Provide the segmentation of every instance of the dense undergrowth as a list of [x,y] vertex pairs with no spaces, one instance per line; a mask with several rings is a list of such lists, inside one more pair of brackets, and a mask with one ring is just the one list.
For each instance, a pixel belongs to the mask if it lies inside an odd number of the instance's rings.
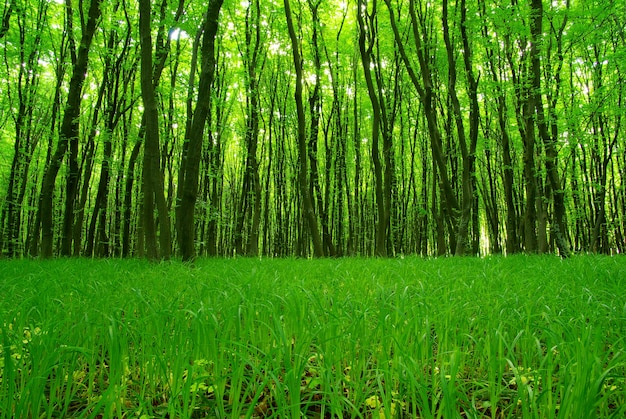
[[569,418],[623,417],[626,412],[626,258],[579,256],[566,260],[549,257],[516,256],[507,258],[269,260],[263,259],[199,260],[193,268],[176,262],[155,264],[139,260],[92,260],[80,259],[0,261],[0,324],[2,328],[0,362],[0,413],[2,417],[87,418],[213,417],[338,418],[488,417]]

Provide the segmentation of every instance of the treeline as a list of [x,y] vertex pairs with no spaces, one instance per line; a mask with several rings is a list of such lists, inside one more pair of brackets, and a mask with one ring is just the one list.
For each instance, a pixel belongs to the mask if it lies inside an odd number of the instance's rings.
[[0,12],[0,79],[0,250],[4,256],[136,256],[153,258],[248,255],[286,256],[399,255],[465,255],[557,252],[565,257],[573,251],[621,253],[626,245],[626,139],[623,125],[626,64],[626,5],[617,1],[554,0],[443,0],[437,3],[418,0],[207,0],[115,0],[111,1],[5,0]]

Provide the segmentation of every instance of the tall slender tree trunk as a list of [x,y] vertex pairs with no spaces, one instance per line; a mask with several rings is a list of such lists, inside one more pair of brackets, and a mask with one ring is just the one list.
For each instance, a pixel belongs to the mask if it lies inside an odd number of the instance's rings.
[[[27,16],[25,9],[20,9],[17,15],[20,41],[19,48],[19,54],[22,64],[18,69],[16,95],[18,99],[17,113],[14,118],[15,124],[15,133],[14,152],[4,206],[2,208],[2,218],[0,222],[0,254],[4,249],[4,241],[7,241],[7,254],[12,257],[18,256],[22,251],[22,226],[23,204],[29,177],[30,167],[37,141],[35,133],[34,109],[40,76],[38,69],[38,62],[41,56],[41,34],[44,29],[46,21],[47,4],[40,3],[37,11],[36,30],[34,34],[29,34],[26,23]],[[5,14],[2,31],[8,30],[10,16],[12,12],[13,2],[10,3]],[[33,36],[32,41],[28,36]]]
[[537,252],[538,248],[537,221],[537,212],[536,208],[537,192],[537,186],[535,156],[535,137],[532,110],[534,105],[529,97],[528,102],[524,107],[525,132],[524,141],[524,176],[526,200],[524,215],[524,243],[525,251],[531,253]]
[[[139,7],[140,16],[141,62],[141,85],[145,116],[145,137],[143,175],[143,210],[145,242],[147,249],[147,256],[152,259],[169,259],[171,254],[171,228],[164,193],[163,177],[160,166],[158,109],[154,91],[153,77],[151,23],[151,11],[150,0],[140,0]],[[160,255],[157,249],[156,226],[154,215],[155,203],[157,208],[160,231],[159,238]]]
[[[336,246],[335,253],[340,256],[345,254],[351,237],[350,227],[348,223],[347,230],[345,225],[346,219],[346,211],[350,214],[353,208],[352,201],[352,195],[349,191],[348,187],[348,173],[346,161],[347,145],[346,137],[348,130],[346,114],[343,110],[343,104],[345,104],[346,97],[340,84],[339,45],[343,24],[342,23],[335,39],[337,46],[335,50],[335,58],[333,62],[327,49],[325,49],[327,60],[330,70],[331,83],[333,94],[333,99],[331,107],[332,129],[332,135],[334,139],[334,161],[335,173],[333,190],[336,195],[336,205],[333,214],[335,218],[336,232]],[[347,8],[344,12],[343,22],[345,22]],[[344,232],[348,230],[347,234]]]
[[210,0],[203,25],[203,38],[201,52],[201,69],[198,98],[191,126],[186,135],[186,153],[183,154],[180,168],[182,175],[178,178],[182,181],[179,187],[177,202],[177,222],[179,247],[184,261],[191,261],[195,256],[195,224],[194,215],[199,183],[199,167],[202,150],[202,141],[205,127],[210,107],[211,89],[215,72],[215,39],[218,28],[218,20],[223,0]]
[[565,231],[564,218],[565,214],[564,193],[557,167],[558,152],[556,146],[556,138],[551,137],[547,128],[541,92],[541,69],[540,52],[542,44],[543,30],[543,5],[542,0],[531,0],[531,50],[530,48],[532,71],[532,90],[533,102],[537,116],[536,121],[539,134],[546,150],[546,163],[547,176],[553,198],[554,210],[554,215],[551,226],[561,257],[568,257],[570,253],[569,246],[565,239]]
[[132,210],[133,187],[135,178],[135,167],[138,160],[143,142],[142,133],[140,133],[140,137],[134,145],[129,158],[125,179],[124,198],[122,207],[122,257],[128,257],[132,254],[131,245]]
[[[421,84],[416,70],[410,60],[404,46],[404,42],[398,28],[390,0],[384,0],[390,13],[390,19],[395,41],[412,83],[417,91],[422,103],[427,123],[433,161],[437,167],[438,183],[445,206],[447,217],[451,220],[458,220],[461,210],[453,188],[446,164],[443,148],[442,136],[438,123],[434,86],[432,78],[433,73],[428,56],[428,46],[423,41],[420,32],[420,25],[416,10],[415,0],[409,0],[410,27],[413,34],[413,39],[417,53],[417,57],[421,75]],[[450,243],[456,243],[455,230],[450,230]]]
[[[70,48],[66,47],[61,50],[60,58],[57,64],[55,72],[57,76],[54,93],[54,98],[52,102],[51,116],[49,125],[48,140],[45,165],[46,171],[49,165],[52,155],[53,139],[56,131],[57,121],[60,111],[61,93],[66,72],[64,63]],[[27,242],[28,252],[30,256],[36,256],[40,254],[40,248],[42,216],[42,207],[43,195],[40,191],[37,201],[37,209],[35,214],[34,221],[30,227]],[[64,40],[67,35],[67,31],[64,31]],[[66,44],[63,40],[62,44]]]
[[[91,128],[89,131],[89,137],[87,141],[87,147],[86,158],[83,159],[84,173],[82,190],[80,195],[74,232],[76,246],[75,247],[76,253],[78,253],[80,240],[82,233],[82,226],[84,218],[87,199],[89,195],[89,186],[94,163],[95,145],[95,138],[97,134],[97,129],[99,116],[108,80],[108,73],[105,72],[99,91],[91,122]],[[90,225],[85,247],[87,256],[92,256],[92,250],[93,234],[91,234],[91,225]],[[107,156],[107,148],[105,144],[104,159],[101,166],[108,168],[110,155]],[[99,205],[100,197],[97,196],[93,211],[94,217],[99,210]],[[103,180],[101,174],[101,181]]]
[[[319,42],[319,30],[320,26],[319,13],[319,6],[322,0],[308,0],[309,9],[312,17],[312,27],[311,46],[313,50],[313,56],[314,74],[315,82],[309,100],[310,124],[308,150],[310,166],[310,192],[316,206],[316,211],[319,215],[321,222],[321,227],[322,241],[325,254],[329,256],[334,256],[335,252],[335,246],[333,245],[329,227],[328,200],[325,195],[328,191],[327,187],[324,194],[322,191],[318,165],[318,144],[320,132],[321,109],[322,105],[321,84],[321,56]],[[330,150],[326,147],[326,156],[330,156]],[[330,169],[330,164],[326,166]]]
[[[509,134],[509,129],[507,121],[507,113],[506,98],[499,73],[500,70],[496,64],[496,55],[493,47],[487,47],[487,55],[489,70],[492,80],[495,85],[495,100],[496,100],[503,168],[503,185],[506,210],[506,216],[505,227],[506,235],[505,248],[508,255],[514,254],[520,252],[520,245],[518,229],[518,218],[516,212],[514,193],[514,178],[513,163],[511,155],[511,142]],[[487,19],[487,13],[484,0],[480,0],[481,17],[486,22]],[[489,35],[488,27],[485,23],[482,29],[482,36],[486,39]]]
[[[363,235],[363,218],[362,195],[361,190],[362,178],[361,174],[362,170],[361,153],[361,134],[359,120],[359,91],[357,87],[359,84],[357,68],[359,67],[353,61],[352,66],[352,80],[354,93],[352,103],[352,130],[355,165],[353,183],[354,181],[354,195],[353,210],[350,214],[350,223],[349,227],[350,233],[348,247],[349,254],[360,254],[361,238]],[[354,59],[356,62],[356,53]]]
[[[88,67],[89,52],[92,41],[101,12],[100,7],[102,0],[92,0],[89,10],[87,22],[83,31],[76,61],[73,67],[73,74],[69,84],[67,100],[59,134],[58,144],[45,173],[42,184],[40,205],[42,237],[41,246],[41,257],[48,258],[53,255],[53,198],[56,180],[59,171],[64,157],[71,141],[77,141],[79,133],[79,117],[82,98],[82,88]],[[73,218],[73,214],[66,214],[66,221],[63,223],[67,226]],[[71,229],[64,229],[64,234],[72,234]],[[66,196],[66,200],[75,198],[72,196]],[[73,204],[68,207],[73,211]]]
[[477,82],[473,72],[471,60],[471,50],[466,28],[466,6],[465,1],[461,0],[461,19],[460,23],[461,29],[461,37],[463,45],[463,55],[468,87],[468,95],[470,99],[470,113],[469,117],[470,129],[470,144],[468,145],[465,132],[464,120],[459,99],[457,95],[456,78],[456,50],[450,38],[448,19],[448,0],[444,0],[442,11],[443,31],[447,54],[449,71],[448,80],[448,91],[454,119],[457,129],[457,135],[461,152],[462,166],[461,184],[462,192],[462,200],[460,216],[458,220],[456,248],[454,252],[457,255],[463,255],[470,251],[469,228],[476,191],[474,187],[475,167],[475,153],[478,135],[478,117]]
[[8,4],[8,8],[5,9],[4,13],[0,22],[0,39],[4,38],[10,27],[10,19],[12,15],[14,6],[14,2],[12,1]]
[[[261,33],[261,13],[259,0],[249,3],[246,10],[245,29],[245,44],[244,49],[241,53],[245,71],[246,115],[245,149],[241,192],[238,205],[237,217],[234,234],[234,251],[240,254],[244,253],[253,256],[258,254],[260,216],[261,210],[261,189],[258,158],[258,147],[260,132],[260,98],[259,89],[260,77],[265,61],[264,57],[265,49],[262,44]],[[251,217],[250,224],[246,225],[246,219]],[[247,244],[244,243],[244,237],[247,231]]]
[[[378,220],[376,229],[375,254],[383,257],[387,256],[387,243],[389,227],[389,214],[385,200],[385,189],[382,163],[380,157],[379,144],[382,114],[381,106],[371,71],[372,57],[372,52],[375,42],[375,31],[374,27],[376,16],[376,0],[374,0],[372,14],[367,16],[367,4],[363,0],[359,0],[357,18],[359,29],[359,50],[367,88],[373,112],[372,121],[372,137],[371,144],[372,162],[374,166],[376,206]],[[364,17],[368,17],[367,23]]]
[[294,65],[296,73],[296,82],[294,99],[296,104],[298,125],[298,156],[299,168],[298,179],[300,194],[302,215],[307,222],[308,228],[313,244],[313,252],[315,257],[324,257],[324,251],[320,233],[311,195],[309,190],[307,157],[306,130],[306,120],[304,110],[302,90],[303,90],[303,77],[302,60],[300,52],[298,38],[296,34],[293,22],[290,4],[289,0],[284,0],[285,12],[292,50]]
[[[82,243],[83,226],[87,201],[90,196],[90,192],[91,177],[93,172],[94,160],[94,156],[96,149],[94,138],[96,135],[96,125],[94,124],[89,135],[86,146],[84,148],[82,159],[82,164],[79,170],[83,174],[82,179],[82,185],[76,198],[77,202],[75,209],[76,214],[73,229],[73,241],[75,244],[73,252],[73,256],[79,256],[81,251],[80,243]],[[98,120],[95,111],[93,121]]]

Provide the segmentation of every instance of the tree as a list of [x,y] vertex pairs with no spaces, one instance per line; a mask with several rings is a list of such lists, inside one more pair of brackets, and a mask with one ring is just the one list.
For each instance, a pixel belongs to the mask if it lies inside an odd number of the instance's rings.
[[[433,162],[436,167],[440,186],[446,207],[446,213],[455,225],[459,217],[460,209],[448,172],[443,151],[442,135],[439,126],[435,98],[433,78],[434,72],[428,58],[430,45],[423,28],[421,31],[414,0],[409,0],[410,28],[413,34],[412,39],[414,43],[422,80],[420,81],[406,50],[389,0],[384,0],[390,12],[390,18],[396,44],[411,80],[421,100],[427,123],[430,140]],[[450,239],[450,243],[456,243],[457,237],[453,230]],[[426,26],[423,20],[420,25]]]
[[623,132],[626,38],[623,27],[625,9],[616,2],[478,0],[415,1],[363,0],[342,3],[338,0],[213,2],[202,4],[185,0],[84,2],[6,0],[0,8],[0,41],[3,59],[0,74],[0,148],[5,164],[0,166],[0,253],[11,256],[34,255],[145,256],[158,259],[177,254],[187,261],[199,255],[256,255],[289,256],[421,254],[425,255],[554,252],[566,256],[571,250],[613,253],[626,250],[626,163]]
[[[143,173],[143,216],[148,258],[154,259],[161,258],[166,260],[170,258],[171,248],[171,238],[170,223],[164,193],[162,173],[160,167],[158,110],[154,92],[151,30],[150,20],[151,9],[149,0],[140,0],[139,6],[140,22],[139,26],[141,43],[141,89],[144,106],[145,124],[145,139]],[[159,241],[160,247],[160,256],[157,251],[154,212],[155,200],[157,208],[160,231]]]
[[[82,89],[88,67],[90,48],[100,15],[100,8],[101,0],[92,0],[89,7],[88,18],[82,29],[81,41],[77,54],[72,53],[73,59],[73,73],[69,84],[67,100],[59,134],[59,139],[56,150],[47,168],[43,179],[40,202],[42,239],[41,244],[41,257],[48,258],[53,256],[53,196],[57,176],[66,153],[71,144],[73,157],[70,163],[70,178],[66,187],[65,208],[65,214],[63,226],[63,245],[62,254],[70,256],[71,252],[71,240],[72,236],[74,199],[76,193],[77,177],[75,158],[79,132],[79,119],[82,97]],[[71,20],[72,8],[69,0],[67,1],[68,19]]]
[[195,230],[194,213],[198,190],[199,168],[204,130],[209,110],[211,95],[211,86],[213,82],[215,69],[215,39],[218,28],[218,20],[223,0],[211,0],[208,4],[204,22],[202,27],[203,37],[201,60],[202,61],[197,102],[190,129],[186,134],[186,146],[183,153],[180,168],[181,173],[179,181],[181,187],[178,197],[177,217],[178,229],[178,238],[183,260],[188,261],[193,259],[195,255],[194,241],[195,237]]
[[[123,36],[119,36],[117,27],[110,28],[108,36],[107,47],[103,58],[104,64],[104,71],[101,89],[97,104],[103,99],[107,99],[104,111],[104,128],[102,133],[103,147],[103,155],[96,196],[88,227],[84,255],[91,256],[95,254],[107,257],[110,253],[109,245],[110,239],[107,234],[108,205],[111,179],[114,166],[114,148],[115,130],[122,119],[130,110],[132,102],[129,97],[131,86],[135,78],[136,66],[131,58],[132,24],[129,19],[127,10],[123,10],[126,21],[126,29]],[[88,192],[89,177],[84,180],[84,189],[81,195],[80,214],[83,214]],[[89,136],[89,140],[93,141],[97,134],[97,125],[94,120]],[[80,244],[80,233],[82,222],[76,222],[77,240]],[[121,2],[117,1],[112,8],[114,12],[118,10]],[[89,155],[93,160],[93,152]],[[128,61],[133,64],[127,66]]]
[[[484,0],[479,1],[479,7],[483,23],[482,30],[482,36],[486,53],[486,59],[494,89],[498,125],[497,126],[502,158],[502,186],[506,211],[505,217],[506,242],[505,247],[506,253],[510,255],[520,251],[520,247],[518,231],[518,220],[514,195],[514,169],[512,157],[512,149],[507,116],[508,112],[507,105],[507,99],[502,79],[502,72],[503,58],[495,46],[495,42],[490,39],[490,29],[487,24],[488,18]],[[492,176],[491,169],[488,174]]]
[[[546,165],[547,175],[553,196],[554,214],[552,228],[561,257],[568,257],[570,252],[564,236],[565,229],[564,224],[565,209],[564,202],[564,193],[557,167],[558,163],[558,154],[556,146],[557,138],[549,135],[541,92],[541,64],[539,52],[542,46],[543,20],[544,13],[542,0],[531,0],[531,46],[530,51],[532,66],[532,79],[531,94],[533,98],[531,102],[535,105],[537,129],[546,149]],[[565,26],[565,21],[560,30],[561,37]],[[553,125],[556,129],[556,121]]]
[[[257,255],[259,251],[259,230],[261,207],[261,188],[257,155],[260,132],[260,93],[259,88],[261,75],[265,61],[266,48],[262,36],[260,1],[256,0],[248,3],[245,13],[245,40],[243,44],[238,46],[244,68],[246,106],[245,149],[241,192],[238,205],[238,212],[234,234],[234,250],[239,254]],[[244,252],[244,223],[247,216],[251,216],[246,248]]]
[[320,257],[324,256],[324,251],[319,231],[318,222],[309,190],[306,137],[306,122],[303,101],[302,89],[303,79],[302,61],[298,41],[293,22],[289,0],[284,0],[285,12],[293,57],[294,66],[296,73],[296,81],[294,97],[297,111],[298,134],[298,161],[299,165],[298,176],[299,190],[302,204],[302,212],[312,238],[313,246],[313,252],[316,257]]
[[0,39],[4,37],[8,31],[10,26],[10,20],[13,12],[14,4],[15,3],[11,2],[7,6],[5,2],[5,9],[3,12],[0,29]]
[[[38,63],[42,54],[41,47],[41,32],[46,24],[47,5],[41,2],[36,11],[33,25],[36,30],[30,31],[31,22],[25,8],[20,8],[16,17],[19,30],[19,56],[22,64],[18,69],[16,88],[17,104],[17,112],[12,113],[15,129],[14,154],[11,166],[6,197],[6,204],[2,210],[2,222],[0,226],[5,233],[0,235],[0,252],[3,247],[2,243],[5,239],[7,243],[7,254],[12,257],[18,256],[23,250],[22,231],[23,204],[26,193],[33,154],[37,145],[39,137],[43,135],[42,128],[35,123],[35,106],[40,74]],[[8,30],[10,16],[12,12],[13,2],[5,13],[1,39]],[[14,92],[10,91],[8,95],[12,96]]]

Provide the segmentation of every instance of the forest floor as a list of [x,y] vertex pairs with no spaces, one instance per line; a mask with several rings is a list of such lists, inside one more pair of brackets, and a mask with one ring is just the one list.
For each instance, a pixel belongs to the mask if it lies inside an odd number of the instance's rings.
[[155,264],[140,260],[100,260],[78,259],[0,261],[0,324],[2,328],[0,359],[0,417],[175,418],[209,417],[226,418],[451,418],[456,417],[531,418],[573,418],[624,417],[626,409],[626,257],[576,256],[565,261],[552,256],[516,256],[512,257],[417,259],[201,259],[193,267],[177,262]]

